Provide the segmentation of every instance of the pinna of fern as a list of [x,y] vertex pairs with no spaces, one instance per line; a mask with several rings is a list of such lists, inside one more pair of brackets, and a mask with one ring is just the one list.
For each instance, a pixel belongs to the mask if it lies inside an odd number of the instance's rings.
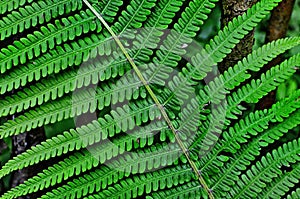
[[[0,12],[4,16],[0,24],[3,28],[0,34],[2,40],[8,40],[14,35],[22,33],[25,37],[1,49],[1,88],[0,117],[19,114],[14,120],[9,120],[0,126],[0,137],[4,138],[33,130],[38,127],[56,123],[65,119],[79,116],[87,112],[101,113],[97,119],[85,125],[68,130],[45,141],[8,161],[0,170],[1,178],[14,171],[66,154],[63,159],[16,187],[3,194],[0,198],[13,198],[41,191],[41,198],[135,198],[139,196],[150,198],[186,198],[190,197],[217,198],[274,198],[278,197],[297,198],[300,192],[295,188],[299,180],[299,138],[283,144],[277,142],[292,129],[300,124],[300,95],[298,91],[273,105],[270,109],[245,113],[244,104],[255,103],[293,75],[300,64],[300,54],[295,55],[248,82],[251,77],[250,71],[258,71],[274,57],[300,44],[299,37],[282,39],[265,45],[258,49],[198,90],[198,86],[211,70],[213,65],[220,63],[237,43],[250,31],[278,4],[280,0],[261,0],[243,15],[236,18],[215,36],[205,47],[190,58],[190,63],[182,65],[182,57],[187,53],[182,44],[188,45],[199,32],[205,20],[218,1],[212,0],[196,0],[192,1],[176,0],[134,0],[127,2],[119,0],[93,1],[25,1],[10,0],[5,3],[0,1]],[[125,46],[124,55],[116,56],[114,51],[123,47],[117,45],[119,37],[111,38],[111,33],[120,34],[130,39],[132,46]],[[167,28],[175,30],[177,34],[166,34],[163,30]],[[31,32],[31,27],[41,24],[37,31]],[[274,149],[267,153],[263,152],[272,144]],[[139,33],[130,29],[145,27]],[[177,74],[170,76],[175,68],[179,70]],[[33,9],[39,9],[38,13],[31,15]],[[289,167],[290,171],[283,171],[283,167]],[[210,108],[219,103],[215,110]],[[128,73],[133,66],[134,72]],[[79,92],[71,93],[80,88]],[[88,88],[92,84],[94,89]]]

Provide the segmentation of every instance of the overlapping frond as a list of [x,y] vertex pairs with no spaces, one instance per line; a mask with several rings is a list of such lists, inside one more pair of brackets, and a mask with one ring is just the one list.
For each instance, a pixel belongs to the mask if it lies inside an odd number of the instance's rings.
[[231,94],[228,98],[228,107],[226,111],[226,116],[233,119],[238,118],[235,116],[241,114],[242,107],[238,105],[244,101],[248,103],[255,103],[269,92],[273,90],[283,82],[291,77],[297,70],[297,68],[300,64],[300,55],[298,54],[286,60],[279,65],[273,67],[265,73],[261,75],[260,79],[253,80],[249,83],[245,85],[237,91]]

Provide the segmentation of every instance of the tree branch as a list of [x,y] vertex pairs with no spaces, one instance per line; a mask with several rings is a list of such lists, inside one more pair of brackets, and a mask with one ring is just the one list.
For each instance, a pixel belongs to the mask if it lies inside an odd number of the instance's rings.
[[[240,60],[251,52],[254,42],[254,31],[253,31],[246,35],[244,39],[240,41],[228,56],[220,63],[219,67],[219,71],[222,73],[228,69],[230,67],[234,65]],[[251,6],[257,2],[257,0],[222,0],[222,10],[221,25],[222,29],[224,27],[234,18],[245,13]]]

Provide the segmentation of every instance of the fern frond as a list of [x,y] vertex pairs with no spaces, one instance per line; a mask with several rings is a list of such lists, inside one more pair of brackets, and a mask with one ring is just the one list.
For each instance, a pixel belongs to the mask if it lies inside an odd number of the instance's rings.
[[249,83],[244,86],[237,91],[233,93],[227,98],[228,106],[226,112],[226,117],[233,119],[237,119],[236,115],[241,114],[241,110],[244,108],[239,105],[243,101],[247,103],[255,103],[269,92],[275,89],[278,85],[286,80],[293,75],[296,71],[295,67],[300,66],[300,54],[297,54],[287,60],[286,60],[279,65],[273,67],[265,73],[261,75],[260,79],[254,80],[254,79]]
[[34,0],[4,0],[6,1],[1,1],[0,4],[0,14],[6,14],[4,13],[9,12],[18,8],[21,6],[22,6],[27,3],[30,3]]
[[[5,51],[5,56],[1,60],[1,64],[3,67],[10,68],[10,65],[16,65],[25,64],[27,61],[39,56],[42,54],[55,47],[55,45],[59,45],[69,40],[73,40],[83,34],[91,31],[100,32],[102,28],[100,23],[96,20],[94,15],[88,10],[86,11],[81,11],[80,13],[70,17],[55,21],[54,24],[47,24],[47,26],[41,27],[40,31],[36,31],[31,34],[28,34],[26,38],[22,38],[6,48],[2,48],[2,51]],[[1,93],[3,93],[12,90],[13,88],[18,89],[20,83],[17,79],[13,79],[14,75],[15,75],[13,70],[12,75],[8,74],[2,75],[1,82],[0,81],[1,89]]]
[[280,39],[264,45],[251,53],[247,57],[240,61],[234,66],[230,68],[218,77],[217,77],[207,85],[201,90],[200,97],[202,98],[201,102],[203,105],[210,102],[216,104],[220,103],[221,100],[224,99],[225,95],[229,93],[229,90],[233,89],[241,83],[250,78],[251,76],[247,71],[257,71],[270,61],[279,55],[287,50],[292,48],[300,44],[300,38],[298,37],[290,38]]
[[147,196],[146,199],[154,199],[163,198],[167,199],[188,198],[199,198],[204,195],[205,195],[201,186],[200,186],[194,181],[190,181],[192,182],[189,182],[180,186],[175,187],[168,190],[159,191],[155,192],[152,193],[151,196]]
[[71,177],[79,174],[99,165],[104,163],[108,160],[129,151],[133,149],[142,148],[152,145],[154,141],[153,133],[160,131],[165,131],[169,127],[163,122],[158,122],[152,123],[144,127],[138,128],[131,133],[109,141],[104,141],[99,144],[93,146],[75,153],[75,154],[56,164],[43,171],[43,172],[38,174],[34,177],[26,181],[22,184],[12,189],[3,195],[2,194],[2,198],[14,198],[44,189],[66,180]]
[[[19,86],[30,82],[34,80],[38,80],[42,77],[46,77],[47,75],[60,72],[62,70],[64,70],[68,67],[75,65],[80,65],[81,63],[86,61],[90,58],[94,58],[98,55],[110,54],[112,42],[109,42],[109,38],[106,38],[105,33],[98,35],[92,35],[79,40],[80,41],[75,41],[70,44],[65,44],[62,46],[58,46],[46,54],[30,63],[18,69],[14,70],[13,77],[18,77],[18,79],[14,80],[15,84]],[[127,16],[127,22],[125,21],[115,24],[114,27],[118,27],[118,29],[122,29],[122,32],[126,30],[126,28],[140,28],[134,24],[130,22],[138,21],[143,22],[144,18],[140,19],[139,16],[147,13],[154,5],[155,0],[148,1],[144,0],[142,3],[138,4],[133,0],[127,9],[131,9],[135,11],[133,15],[126,15],[126,12],[122,12],[122,14]],[[119,20],[123,20],[123,16],[119,16]],[[119,2],[119,0],[108,2],[114,4],[115,1]],[[115,10],[116,13],[119,10]]]
[[284,196],[284,194],[288,192],[290,188],[294,187],[298,182],[299,184],[300,169],[300,165],[299,163],[295,166],[293,166],[291,171],[284,173],[285,174],[277,178],[269,184],[267,186],[262,192],[262,193],[258,195],[258,198],[280,198]]
[[[218,155],[223,152],[228,152],[234,154],[238,152],[242,144],[248,142],[250,138],[264,131],[264,133],[252,142],[246,149],[241,151],[236,157],[234,165],[238,165],[236,169],[238,170],[244,168],[243,164],[249,164],[248,160],[252,160],[253,155],[259,155],[260,146],[267,146],[284,135],[287,130],[291,129],[300,124],[300,117],[299,111],[296,111],[283,121],[282,121],[281,116],[287,117],[285,111],[290,112],[300,105],[298,101],[296,101],[300,94],[298,91],[298,95],[294,95],[294,97],[278,103],[274,105],[271,109],[262,111],[257,111],[254,113],[249,115],[227,131],[223,133],[222,139],[218,141],[212,150],[202,158],[200,166],[202,172],[208,172],[219,173],[222,165],[228,160],[230,156]],[[193,143],[195,145],[191,145],[191,150],[196,158],[201,155],[200,151],[206,143],[196,145]],[[277,121],[282,122],[271,129],[269,125],[270,122],[275,122]],[[228,184],[222,184],[221,187],[228,191]],[[225,179],[225,174],[217,179]],[[265,131],[268,126],[271,130]]]
[[[227,99],[226,103],[220,104],[216,109],[213,114],[210,115],[209,119],[204,122],[202,130],[202,136],[198,137],[196,143],[198,143],[203,140],[204,136],[208,133],[207,127],[211,128],[214,133],[210,132],[204,141],[205,147],[207,151],[207,147],[211,146],[218,140],[218,136],[216,136],[221,134],[220,127],[224,128],[223,125],[227,126],[232,122],[228,119],[237,119],[237,115],[241,115],[245,108],[239,104],[242,102],[255,103],[269,92],[273,90],[279,85],[290,77],[296,72],[295,67],[300,65],[300,54],[297,54],[292,57],[267,71],[266,73],[262,74],[260,79],[254,80],[247,84],[230,95]],[[212,124],[210,121],[214,121]]]
[[300,196],[300,188],[297,189],[287,196],[287,199],[298,199]]
[[[229,22],[228,26],[223,29],[215,38],[211,40],[209,45],[206,45],[202,51],[191,58],[191,63],[189,63],[182,70],[181,76],[175,76],[171,82],[169,82],[169,87],[171,87],[174,92],[182,94],[179,96],[189,96],[187,91],[191,91],[191,86],[198,84],[193,80],[202,80],[206,76],[207,72],[211,72],[212,66],[223,60],[224,57],[231,52],[231,50],[245,35],[251,31],[254,26],[268,14],[270,10],[276,6],[280,0],[270,1],[266,0],[260,2],[256,4],[251,8],[245,14],[234,19],[233,22]],[[219,85],[223,85],[220,82]],[[222,90],[222,92],[227,92]],[[205,105],[205,100],[203,102]],[[202,93],[203,96],[203,90]]]
[[158,167],[174,164],[174,162],[178,157],[181,151],[179,147],[175,145],[154,145],[149,148],[142,151],[138,151],[134,153],[126,154],[123,156],[119,156],[114,160],[105,164],[105,165],[95,171],[78,178],[69,183],[42,196],[43,199],[50,198],[79,198],[88,194],[89,193],[98,192],[101,190],[114,183],[116,183],[121,179],[130,175],[139,173],[143,173],[147,170],[157,169]]
[[[43,24],[44,22],[48,22],[52,19],[58,16],[70,13],[71,11],[80,10],[82,7],[82,1],[78,0],[66,1],[68,0],[47,0],[43,1],[39,1],[35,2],[30,5],[26,6],[23,8],[19,8],[18,11],[14,11],[1,19],[0,24],[0,29],[1,27],[0,36],[1,40],[5,40],[4,39],[19,32],[23,32],[25,30],[35,26],[39,24]],[[3,73],[7,70],[13,66],[10,64],[8,65],[1,65],[1,73]],[[13,63],[16,64],[18,63]]]
[[[265,90],[271,87],[267,84],[269,84],[277,86],[281,83],[274,82],[274,76],[271,76],[266,78],[268,79],[263,78],[265,81],[260,82],[260,79],[257,79],[258,83],[253,84],[254,81],[246,85],[236,92],[240,92],[238,96],[233,94],[233,96],[229,96],[228,105],[226,103],[216,108],[219,109],[212,114],[203,124],[203,125],[200,129],[201,134],[198,134],[197,137],[191,147],[192,149],[196,146],[196,154],[199,151],[206,151],[217,142],[224,126],[230,124],[230,120],[223,121],[228,117],[236,119],[237,118],[236,114],[241,114],[244,107],[238,105],[244,100],[242,96],[245,95],[251,96],[252,92],[257,94],[257,99],[263,95],[267,94],[271,90]],[[247,124],[241,124],[242,129],[245,126],[251,127],[252,124],[256,125],[256,122],[266,119],[270,121],[282,121],[282,117],[286,117],[298,107],[297,100],[293,101],[295,96],[297,97],[300,94],[297,92],[289,99],[287,101],[291,100],[291,107],[283,108],[283,104],[280,102],[273,106],[274,109],[278,116],[269,112],[261,113],[256,112],[257,115],[248,121]],[[288,65],[287,61],[280,65],[272,69],[265,74],[267,74],[274,69],[275,71],[279,68],[288,71],[282,72],[272,72],[272,75],[284,77],[284,79],[288,79],[290,75],[289,73],[295,73],[294,65]],[[197,145],[201,145],[201,149],[198,148]],[[272,116],[271,118],[267,119],[267,116]],[[241,90],[245,90],[242,93]],[[266,127],[267,122],[264,126]],[[279,108],[277,113],[277,108]],[[255,115],[253,114],[251,117]],[[207,129],[211,128],[211,130]],[[206,138],[204,141],[204,137]],[[236,102],[233,101],[236,100]]]
[[[218,160],[218,155],[223,151],[232,153],[236,153],[241,147],[241,144],[248,142],[251,137],[255,136],[264,131],[268,128],[271,122],[282,122],[286,127],[288,123],[290,126],[284,129],[289,129],[293,127],[298,124],[297,121],[299,121],[298,114],[289,117],[290,114],[300,108],[300,102],[297,100],[300,95],[300,91],[294,94],[294,95],[287,99],[279,102],[273,105],[269,110],[258,111],[249,114],[246,118],[241,120],[232,127],[226,132],[222,133],[222,140],[214,140],[214,144],[218,141],[217,145],[213,148],[211,152],[207,154],[209,156],[203,158],[201,166],[201,171],[205,173],[208,168],[210,168],[216,172],[220,170],[215,167],[212,167],[212,164],[218,165],[222,164],[222,160]],[[190,147],[190,149],[196,158],[200,155],[202,155],[200,150],[204,148],[204,145],[211,146],[211,143],[203,142],[200,146],[199,142],[203,140],[198,138]],[[268,140],[274,140],[275,138],[274,133],[275,129],[271,133],[272,137]],[[288,121],[285,121],[283,123],[283,118],[291,117],[291,119],[284,119]],[[292,125],[289,122],[289,121],[292,121],[296,124]],[[269,139],[267,134],[265,139]],[[224,160],[228,158],[223,156]],[[239,158],[243,157],[240,154]]]
[[188,166],[180,166],[182,167],[177,167],[169,169],[160,170],[152,173],[143,174],[139,176],[134,176],[133,179],[129,178],[124,180],[117,184],[105,190],[93,195],[86,197],[91,199],[100,198],[135,198],[145,193],[150,193],[151,191],[155,191],[171,187],[178,184],[182,184],[185,182],[189,181],[194,178],[193,174]]
[[[255,138],[246,145],[242,146],[235,154],[231,159],[231,160],[226,163],[223,169],[215,169],[215,171],[220,170],[219,172],[213,179],[215,182],[214,189],[222,195],[226,192],[230,190],[235,183],[240,177],[239,176],[251,163],[256,157],[260,155],[260,151],[264,148],[268,147],[272,143],[280,138],[290,130],[296,126],[300,124],[300,111],[294,113],[283,122],[276,125]],[[211,158],[215,158],[215,156],[219,152],[215,152],[221,147],[218,145],[216,149],[217,150],[213,150],[215,155],[206,157],[206,160],[210,161]],[[224,155],[223,158],[217,161],[222,161],[226,160]],[[249,137],[244,139],[251,139]],[[227,156],[227,160],[230,159]],[[219,163],[215,165],[219,165]]]
[[230,53],[232,48],[248,33],[282,0],[262,0],[252,6],[246,13],[233,19],[233,21],[229,22],[227,26],[214,37],[205,47],[202,51],[193,57],[192,56],[191,63],[187,63],[187,70],[192,77],[199,80],[204,78],[208,72],[210,72],[212,68],[211,66],[215,65],[221,61],[222,61],[225,56]]
[[[25,110],[30,107],[34,107],[37,101],[39,105],[49,100],[50,96],[52,100],[56,99],[57,97],[74,90],[76,87],[79,88],[83,85],[89,85],[91,81],[86,81],[92,79],[93,84],[97,83],[98,73],[99,77],[102,81],[111,77],[111,76],[115,77],[116,72],[122,75],[125,67],[122,65],[118,66],[115,57],[110,57],[107,61],[103,61],[103,59],[97,59],[87,63],[81,68],[82,70],[78,73],[75,71],[69,71],[67,73],[51,79],[44,83],[44,81],[36,86],[32,86],[29,92],[24,91],[19,94],[15,95],[11,98],[9,97],[4,101],[0,102],[1,106],[0,113],[2,116]],[[150,40],[144,40],[143,37],[138,46],[139,50],[133,58],[139,57],[141,48],[150,44],[153,45],[152,41],[155,37],[150,35],[158,28],[162,28],[165,24],[159,22],[163,18],[169,19],[167,11],[170,9],[178,10],[178,6],[182,4],[177,1],[171,1],[169,2],[161,1],[160,7],[152,18],[151,16],[149,21],[157,23],[157,27],[152,27],[150,30],[146,28],[147,33],[144,37]],[[41,69],[37,69],[36,65],[29,65],[34,69],[33,73],[29,68],[24,68],[20,69],[20,73],[14,74],[13,77],[17,76],[21,78],[21,84],[15,83],[15,84],[24,86],[28,82],[32,81],[34,75],[34,78],[40,78],[39,71],[43,71],[42,76],[44,77],[53,71],[50,67],[46,70],[42,69],[43,65],[41,65]],[[156,75],[159,71],[160,76],[165,73],[163,67],[150,67],[147,73],[149,77],[149,81],[154,82],[157,80]],[[14,78],[13,82],[19,81],[18,78]],[[17,96],[19,95],[23,96],[23,98]],[[27,78],[28,74],[31,78]],[[115,67],[111,69],[112,65]],[[24,78],[22,74],[26,75]],[[122,63],[121,59],[120,63]]]
[[139,125],[160,116],[160,111],[150,101],[144,100],[145,101],[138,102],[129,106],[125,104],[122,109],[118,107],[116,111],[111,111],[111,115],[106,115],[102,118],[98,119],[98,121],[94,121],[83,127],[71,130],[48,140],[40,144],[13,158],[4,165],[0,171],[0,177],[5,175],[14,170],[23,168],[29,165],[35,164],[43,160],[46,160],[52,157],[59,156],[69,151],[78,150],[92,144],[108,138],[127,130],[133,129],[135,125]]
[[265,156],[248,170],[247,169],[246,174],[243,174],[238,182],[232,188],[229,193],[233,198],[250,197],[256,197],[262,190],[262,188],[266,187],[266,183],[270,183],[273,178],[277,177],[283,173],[279,168],[283,165],[289,167],[291,163],[300,162],[300,155],[299,157],[300,149],[300,139],[298,140],[294,140],[285,144],[277,149],[272,151],[272,153],[269,153]]

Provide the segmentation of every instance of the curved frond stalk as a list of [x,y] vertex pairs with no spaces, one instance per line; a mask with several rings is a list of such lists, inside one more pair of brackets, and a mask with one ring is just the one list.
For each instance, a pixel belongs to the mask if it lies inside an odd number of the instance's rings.
[[262,192],[262,194],[260,194],[259,193],[258,198],[265,198],[263,199],[272,198],[279,198],[283,197],[285,193],[286,193],[299,182],[300,170],[300,163],[299,163],[295,166],[293,166],[291,171],[284,173],[285,174],[275,179],[269,184],[268,183],[266,187]]
[[0,4],[0,14],[6,14],[4,13],[9,12],[18,8],[21,6],[22,6],[27,3],[30,3],[35,0],[4,0],[6,1],[1,1]]
[[206,183],[202,177],[198,172],[197,166],[196,165],[190,158],[186,148],[178,135],[176,130],[171,121],[166,111],[151,88],[148,84],[147,80],[144,77],[141,72],[138,68],[135,63],[127,52],[125,48],[119,39],[114,32],[99,13],[91,6],[87,0],[83,0],[85,4],[89,7],[103,24],[113,37],[116,42],[128,60],[130,64],[141,81],[159,109],[164,119],[165,119],[173,134],[177,143],[180,147],[190,165],[198,179],[201,185],[203,186],[207,193],[209,197],[213,199],[214,198],[212,194],[209,190]]
[[[136,90],[141,84],[138,78],[132,77],[127,72],[126,76],[122,76],[127,67],[121,59],[120,62],[113,59],[103,63],[103,59],[97,59],[87,63],[79,73],[75,71],[70,71],[66,74],[58,75],[57,77],[48,79],[43,86],[44,81],[37,86],[33,86],[31,90],[37,92],[32,92],[24,94],[24,99],[17,98],[8,99],[2,106],[2,114],[8,114],[9,107],[17,107],[16,113],[30,107],[27,105],[21,105],[29,100],[35,102],[38,98],[38,105],[42,104],[50,99],[49,92],[52,100],[56,99],[56,95],[61,96],[65,93],[73,91],[77,88],[91,83],[95,84],[99,81],[103,81],[118,75],[123,77],[114,84],[102,84],[101,87],[96,89],[96,93],[93,99],[83,94],[75,94],[72,101],[67,99],[58,100],[51,103],[51,105],[43,105],[35,110],[16,118],[12,121],[9,121],[0,127],[1,131],[1,137],[5,137],[9,135],[22,133],[38,126],[52,123],[75,116],[88,111],[95,112],[95,106],[88,103],[92,100],[98,103],[98,110],[103,109],[103,106],[107,106],[117,101],[122,102],[126,96],[126,100],[137,99],[139,95],[145,98],[145,91],[142,89]],[[154,23],[155,27],[146,28],[144,33],[141,33],[142,36],[139,44],[136,44],[137,51],[132,58],[135,59],[140,56],[146,57],[142,49],[150,45],[153,45],[158,42],[152,34],[156,35],[158,29],[167,26],[167,22],[171,23],[171,16],[169,10],[172,9],[174,13],[182,3],[176,0],[170,1],[160,1],[158,4],[159,8],[155,11],[154,15],[150,17],[149,22],[147,21],[145,26],[149,26]],[[153,80],[159,73],[159,76],[166,76],[170,71],[166,66],[155,67],[151,65],[142,73],[147,74],[149,82],[159,82]],[[72,111],[70,107],[75,107],[76,111]],[[166,23],[162,23],[163,20],[169,19]],[[24,69],[24,74],[29,72]],[[79,107],[85,107],[84,110]]]
[[143,148],[147,146],[151,146],[154,141],[153,133],[161,131],[166,131],[169,127],[163,122],[159,121],[159,122],[152,123],[144,127],[138,128],[128,135],[124,135],[119,138],[113,139],[110,141],[105,141],[101,142],[96,145],[80,151],[60,162],[52,166],[28,180],[22,184],[10,190],[1,197],[3,198],[14,198],[44,189],[59,183],[77,175],[83,172],[90,170],[95,167],[106,162],[106,161],[137,148]]
[[138,151],[118,156],[117,158],[106,164],[95,171],[91,172],[80,177],[67,184],[62,186],[47,193],[41,197],[42,199],[51,198],[79,198],[95,192],[105,192],[105,190],[109,185],[118,183],[122,179],[131,175],[139,173],[143,173],[147,171],[174,164],[174,162],[179,156],[181,151],[179,147],[174,144],[172,145],[154,145],[142,151]]
[[[70,13],[71,11],[80,10],[82,7],[82,0],[74,0],[70,1],[66,0],[46,0],[44,1],[39,1],[35,2],[30,5],[26,6],[23,8],[19,8],[18,11],[14,11],[10,14],[4,17],[0,21],[0,29],[1,27],[0,36],[1,40],[5,40],[4,39],[19,32],[23,32],[25,30],[35,26],[39,24],[43,24],[44,22],[48,22],[52,19],[62,15]],[[2,63],[0,73],[3,73],[14,65],[18,64],[15,59],[13,63],[8,63],[7,65]],[[16,49],[12,48],[11,50],[15,51]],[[7,53],[1,52],[5,54]],[[0,55],[3,56],[3,54]]]
[[[30,63],[15,70],[14,71],[14,77],[18,77],[15,81],[18,86],[23,85],[23,86],[30,82],[34,80],[38,80],[42,77],[45,77],[51,74],[59,72],[71,66],[77,66],[85,62],[90,58],[94,58],[98,55],[110,54],[112,50],[113,46],[111,46],[112,42],[108,41],[111,39],[105,37],[105,33],[97,35],[92,35],[79,40],[80,41],[75,41],[70,44],[65,44],[62,46],[58,46],[54,49]],[[116,27],[123,32],[128,28],[140,28],[140,23],[147,19],[145,18],[140,18],[140,15],[147,13],[154,5],[155,0],[151,0],[151,2],[145,0],[137,5],[133,0],[127,9],[131,9],[135,11],[132,15],[128,15],[128,20],[126,23],[123,19],[124,15],[119,17],[120,22],[115,24],[114,27]],[[108,2],[114,5],[117,2],[113,1]],[[110,7],[104,7],[109,10]],[[121,13],[125,15],[126,11]],[[101,11],[106,13],[106,10]],[[114,11],[117,12],[118,8]],[[118,2],[121,0],[115,0]]]
[[102,118],[98,119],[98,121],[94,121],[83,127],[64,132],[63,134],[49,139],[17,156],[12,159],[5,164],[0,171],[0,178],[14,170],[23,168],[51,158],[52,157],[59,156],[70,151],[79,150],[95,143],[113,136],[122,132],[133,129],[136,125],[138,126],[150,120],[153,120],[158,117],[161,117],[160,112],[151,101],[144,100],[130,105],[124,105],[123,108],[118,107],[116,111],[111,111],[111,114],[106,115]]
[[[104,46],[106,42],[103,39],[104,35],[97,36],[92,34],[92,36],[80,41],[78,45],[76,42],[72,44],[72,47],[65,44],[67,51],[60,47],[58,52],[55,51],[51,52],[55,55],[59,55],[57,60],[52,56],[49,55],[45,61],[44,57],[40,57],[40,63],[30,64],[29,66],[34,70],[32,71],[28,70],[28,68],[22,68],[22,73],[26,75],[22,81],[26,83],[34,80],[34,78],[40,79],[40,75],[36,75],[42,73],[43,77],[53,73],[57,73],[61,70],[65,69],[69,66],[77,65],[81,64],[81,60],[86,61],[90,57],[96,57],[97,54],[104,54]],[[64,89],[66,93],[70,92],[70,87],[74,89],[74,85],[78,84],[81,88],[83,83],[78,79],[79,83],[75,82],[76,83],[71,82],[66,85],[61,85],[61,90],[59,93],[57,86],[53,88],[52,93],[46,88],[40,85],[34,89],[25,94],[21,94],[24,92],[16,93],[18,94],[13,96],[18,99],[16,99],[9,97],[5,100],[0,103],[1,104],[0,115],[3,116],[15,113],[15,111],[19,112],[30,107],[34,107],[38,101],[39,106],[45,100],[49,100],[49,96],[52,95],[52,100],[57,98],[58,91],[60,96],[64,95]],[[154,4],[153,2],[148,2],[144,0],[144,4],[137,5],[133,0],[133,6],[139,8],[135,10],[135,14],[128,19],[130,21],[142,21],[145,19],[139,19],[139,13],[143,13],[150,9]],[[123,21],[123,23],[117,23],[119,28],[123,27],[134,28]],[[90,71],[82,69],[91,73],[95,79],[95,71]],[[110,59],[111,61],[117,58],[115,56],[111,56]],[[79,79],[77,72],[76,75],[72,78]],[[86,81],[83,85],[88,85],[91,83]],[[34,96],[28,101],[28,95]],[[28,74],[32,74],[31,78],[27,79]],[[39,67],[36,67],[35,64],[38,64]],[[131,8],[130,4],[128,9],[132,9]],[[57,83],[56,79],[53,80]],[[120,19],[121,21],[122,17],[121,15]],[[39,94],[39,97],[35,96]],[[51,64],[49,65],[48,60]],[[98,41],[99,37],[101,39]],[[62,56],[62,60],[60,56]],[[21,98],[18,96],[22,96]]]
[[299,157],[300,149],[300,139],[298,140],[294,140],[285,144],[277,149],[272,151],[272,153],[269,153],[265,156],[248,170],[247,169],[246,174],[243,174],[238,182],[231,188],[230,194],[232,198],[251,197],[256,197],[262,190],[266,185],[266,183],[270,183],[273,178],[277,177],[283,173],[280,169],[282,165],[289,167],[291,163],[300,162],[300,155]]

